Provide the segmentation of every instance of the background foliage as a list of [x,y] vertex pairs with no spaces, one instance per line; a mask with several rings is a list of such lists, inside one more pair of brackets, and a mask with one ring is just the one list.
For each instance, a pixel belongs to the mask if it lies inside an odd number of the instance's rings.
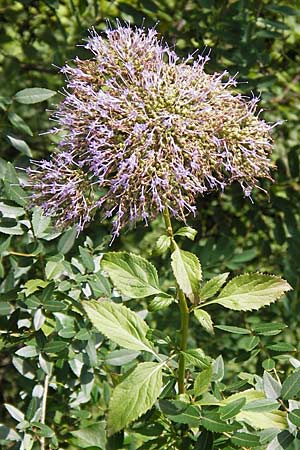
[[[45,436],[54,448],[137,448],[141,438],[124,439],[121,433],[105,443],[103,416],[110,396],[110,388],[137,355],[108,346],[103,335],[95,332],[82,309],[81,301],[88,298],[111,297],[111,286],[99,271],[99,256],[109,248],[109,225],[93,223],[78,239],[74,230],[59,233],[37,208],[33,213],[27,209],[27,194],[17,183],[25,175],[19,168],[27,167],[30,158],[48,157],[55,147],[54,138],[41,134],[49,129],[48,110],[63,97],[63,80],[57,69],[76,56],[85,57],[84,49],[78,45],[86,38],[88,28],[104,29],[108,20],[128,20],[131,24],[153,26],[183,55],[197,51],[211,52],[207,70],[227,70],[232,74],[238,73],[239,87],[246,93],[261,93],[264,118],[269,121],[284,120],[274,131],[276,171],[273,184],[265,183],[263,187],[269,194],[256,190],[251,204],[235,185],[223,195],[215,194],[199,200],[199,215],[190,223],[198,232],[195,241],[184,245],[184,249],[194,251],[201,260],[206,280],[219,272],[233,271],[237,274],[244,270],[275,273],[287,279],[294,289],[284,300],[259,313],[243,315],[213,308],[216,325],[242,326],[253,330],[253,341],[217,328],[214,337],[199,329],[190,336],[190,344],[204,348],[213,358],[221,354],[226,362],[226,383],[242,382],[236,375],[242,372],[262,375],[263,369],[271,371],[276,366],[280,378],[291,372],[290,358],[299,359],[299,323],[298,304],[300,284],[299,167],[299,117],[300,11],[298,1],[245,0],[139,0],[117,1],[93,0],[0,0],[0,57],[1,157],[0,161],[1,197],[0,247],[2,256],[0,270],[0,309],[1,345],[0,382],[3,402],[19,409],[1,408],[0,419],[9,428],[1,427],[0,438],[8,448],[39,448],[38,439]],[[133,251],[151,259],[159,269],[160,280],[167,288],[171,283],[170,269],[165,263],[165,255],[155,246],[163,225],[158,219],[149,229],[139,228],[135,231],[129,231],[113,244],[113,249]],[[18,101],[17,91],[33,86],[61,92],[43,102],[28,104]],[[171,308],[166,320],[165,312],[148,313],[147,320],[152,327],[164,332],[178,326],[177,310]],[[52,375],[48,398],[46,423],[52,428],[38,426],[43,409],[41,391],[46,375]],[[260,323],[287,323],[288,328],[278,324],[278,330],[260,332]],[[130,306],[146,315],[147,302],[130,300]],[[14,430],[16,423],[25,443],[20,444]],[[108,366],[112,378],[107,379]]]

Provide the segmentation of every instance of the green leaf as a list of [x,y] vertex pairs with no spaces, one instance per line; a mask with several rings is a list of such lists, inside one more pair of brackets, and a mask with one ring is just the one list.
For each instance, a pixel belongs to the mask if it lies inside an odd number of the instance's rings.
[[282,429],[287,428],[286,413],[282,411],[277,410],[269,412],[247,411],[242,410],[237,416],[235,420],[248,423],[251,426],[256,429],[260,429],[277,428]]
[[210,367],[212,360],[210,357],[205,356],[204,352],[200,349],[193,349],[189,350],[185,351],[187,352],[182,352],[185,358],[186,363],[196,367],[198,367],[202,369],[206,369]]
[[241,398],[236,400],[227,404],[227,405],[220,407],[219,411],[220,415],[221,420],[227,420],[232,418],[236,416],[240,411],[245,404],[246,403],[246,399],[247,398],[243,397]]
[[146,337],[146,335],[149,329],[146,323],[136,314],[125,306],[108,301],[103,301],[99,302],[93,301],[83,303],[84,308],[94,327],[114,342],[123,347],[133,350],[143,350],[155,354],[150,343]]
[[20,103],[25,104],[33,104],[41,102],[46,100],[50,98],[56,94],[56,92],[48,89],[42,88],[27,88],[17,92],[14,97],[15,100]]
[[267,398],[270,399],[275,400],[280,397],[281,393],[281,384],[276,380],[266,371],[264,371],[263,377],[263,381],[264,391],[266,395]]
[[32,154],[30,148],[26,142],[24,140],[13,137],[14,136],[7,135],[7,137],[14,148],[20,152],[30,157],[32,157]]
[[72,440],[72,444],[81,449],[86,448],[94,447],[102,450],[106,450],[106,442],[105,421],[100,421],[102,422],[97,422],[89,426],[75,431],[71,431],[71,433],[76,439]]
[[288,376],[283,383],[281,391],[281,395],[283,399],[293,399],[293,397],[297,395],[300,391],[300,373],[299,371],[295,371],[295,372]]
[[59,253],[65,254],[69,252],[72,248],[74,244],[77,234],[77,230],[75,226],[74,227],[69,230],[68,230],[62,234],[59,240],[57,248]]
[[281,352],[285,352],[296,351],[296,348],[292,345],[286,342],[279,342],[281,343],[271,344],[273,345],[268,345],[267,348],[273,351]]
[[191,302],[197,304],[199,299],[200,288],[200,284],[202,277],[202,273],[200,263],[197,257],[193,254],[189,252],[182,250],[175,244],[175,249],[171,256],[172,261],[171,263],[174,275],[178,284],[187,297],[189,298]]
[[166,235],[161,235],[157,241],[156,246],[156,247],[159,253],[163,253],[170,247],[171,243],[171,239],[170,237]]
[[47,281],[45,281],[41,279],[31,279],[25,283],[23,293],[24,291],[25,296],[28,296],[39,290],[41,288],[45,288],[50,283]]
[[287,430],[283,430],[271,441],[266,450],[283,450],[287,449],[294,440],[296,438]]
[[213,322],[210,315],[205,311],[201,309],[195,309],[194,312],[195,316],[201,325],[208,333],[213,334],[214,334],[214,329]]
[[50,224],[51,218],[43,215],[42,210],[43,209],[35,207],[32,217],[32,223],[34,234],[36,238],[40,238],[43,236],[44,232]]
[[243,411],[262,412],[266,412],[275,411],[279,408],[280,404],[277,402],[271,399],[260,399],[247,403],[243,409]]
[[288,413],[288,418],[292,424],[299,428],[300,426],[300,409],[295,409]]
[[49,353],[59,353],[66,349],[68,346],[69,345],[68,342],[60,340],[52,340],[54,341],[47,342],[44,347],[43,350],[44,352]]
[[253,274],[246,274],[238,276],[231,280],[224,288],[216,299],[209,302],[210,304],[217,303],[227,308],[234,310],[245,311],[256,310],[273,302],[274,302],[286,292],[293,288],[284,280],[279,277],[257,273]]
[[82,262],[84,266],[89,272],[93,272],[95,268],[93,258],[91,254],[86,248],[79,246],[79,250]]
[[148,309],[150,311],[156,311],[160,310],[165,309],[169,306],[174,302],[174,298],[170,296],[156,296],[150,301]]
[[191,240],[194,241],[195,238],[197,234],[197,230],[194,229],[190,227],[181,227],[179,230],[178,229],[174,235],[175,236],[181,236],[186,237]]
[[240,428],[241,426],[237,424],[233,423],[234,424],[229,424],[224,421],[222,421],[218,413],[212,412],[206,412],[201,421],[201,425],[205,428],[210,431],[217,432],[227,432],[234,431]]
[[19,409],[12,405],[5,403],[4,404],[4,405],[11,417],[17,421],[17,422],[21,422],[25,419],[24,415]]
[[206,392],[207,392],[212,376],[212,367],[209,367],[198,374],[195,380],[194,385],[194,396],[198,396]]
[[247,447],[245,448],[259,447],[259,437],[253,434],[242,432],[237,432],[231,437],[231,441],[240,448]]
[[212,381],[220,381],[223,379],[224,375],[224,362],[221,354],[214,360],[212,367],[213,370]]
[[17,129],[22,132],[27,134],[31,136],[33,136],[33,134],[30,128],[20,116],[15,113],[11,111],[9,111],[8,114],[8,118],[12,125]]
[[104,255],[103,259],[101,261],[101,266],[104,271],[107,272],[116,288],[124,295],[134,298],[141,298],[162,293],[159,287],[157,271],[153,265],[145,259],[136,255],[124,252],[112,252]]
[[215,328],[217,328],[221,330],[226,331],[230,333],[237,334],[251,334],[251,331],[247,329],[239,327],[233,326],[219,325],[215,325]]
[[194,449],[197,450],[212,450],[213,448],[213,433],[207,430],[203,430],[197,440]]
[[201,290],[200,295],[201,300],[205,300],[211,297],[217,293],[221,288],[226,281],[229,275],[229,272],[221,274],[220,274],[216,276],[211,279],[203,286]]
[[280,323],[263,323],[256,325],[252,325],[252,328],[257,334],[267,336],[276,335],[280,333],[281,331],[287,327],[287,325]]
[[140,352],[126,349],[121,349],[119,350],[115,350],[109,353],[105,358],[105,363],[114,366],[122,366],[132,361],[137,358],[140,354]]
[[272,358],[268,358],[266,359],[262,362],[262,366],[265,370],[269,372],[270,371],[272,371],[275,367],[275,362]]
[[138,418],[153,406],[159,394],[162,387],[162,364],[151,362],[145,362],[140,364],[115,388],[109,405],[108,422],[108,433],[111,435],[124,428],[131,422]]
[[11,163],[7,163],[7,168],[5,173],[4,184],[4,189],[8,199],[13,201],[19,205],[21,206],[25,206],[27,202],[26,203],[25,197],[26,199],[26,194],[24,190],[19,186],[19,181],[17,173],[14,167]]

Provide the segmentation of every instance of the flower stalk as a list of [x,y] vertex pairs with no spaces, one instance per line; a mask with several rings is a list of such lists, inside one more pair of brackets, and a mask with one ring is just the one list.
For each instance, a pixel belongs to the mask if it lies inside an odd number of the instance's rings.
[[[181,352],[179,356],[178,379],[178,389],[180,394],[185,393],[185,360],[183,352],[185,352],[187,348],[187,342],[189,323],[189,311],[185,295],[180,287],[177,282],[176,285],[177,295],[179,303],[180,316],[181,328],[180,326],[181,339],[180,346]],[[170,215],[168,209],[169,208],[165,208],[163,214],[167,233],[171,240],[171,249],[172,253],[175,249],[174,235]]]

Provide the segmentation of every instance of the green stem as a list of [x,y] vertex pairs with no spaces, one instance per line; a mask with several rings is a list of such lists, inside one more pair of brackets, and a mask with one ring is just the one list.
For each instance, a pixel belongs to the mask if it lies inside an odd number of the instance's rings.
[[[181,288],[176,283],[177,289],[177,294],[179,302],[180,317],[181,323],[181,343],[180,347],[182,352],[185,352],[187,348],[187,342],[189,322],[189,310],[187,304],[185,295]],[[180,394],[185,393],[185,361],[184,356],[181,352],[179,357],[178,380],[178,389]],[[166,229],[168,235],[171,239],[171,249],[172,253],[175,249],[174,235],[171,221],[168,209],[166,207],[163,213]]]

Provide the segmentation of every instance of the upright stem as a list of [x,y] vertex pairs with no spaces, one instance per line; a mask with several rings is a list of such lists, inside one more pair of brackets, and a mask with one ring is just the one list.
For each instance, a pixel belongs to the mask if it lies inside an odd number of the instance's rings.
[[[49,384],[50,378],[48,374],[46,374],[44,381],[44,388],[42,400],[42,409],[40,422],[41,424],[45,424],[46,416],[47,403],[47,399]],[[45,444],[45,437],[42,437],[41,440],[41,450],[45,450],[46,449]]]
[[[187,348],[187,342],[189,322],[189,310],[187,305],[186,298],[184,293],[177,283],[176,284],[179,303],[181,326],[180,333],[181,331],[181,343],[180,347],[182,352],[185,352]],[[185,359],[182,353],[179,356],[178,381],[178,389],[180,394],[185,393]],[[173,230],[171,221],[168,209],[166,207],[163,213],[166,229],[168,235],[171,239],[171,249],[172,253],[175,249],[175,246]]]

